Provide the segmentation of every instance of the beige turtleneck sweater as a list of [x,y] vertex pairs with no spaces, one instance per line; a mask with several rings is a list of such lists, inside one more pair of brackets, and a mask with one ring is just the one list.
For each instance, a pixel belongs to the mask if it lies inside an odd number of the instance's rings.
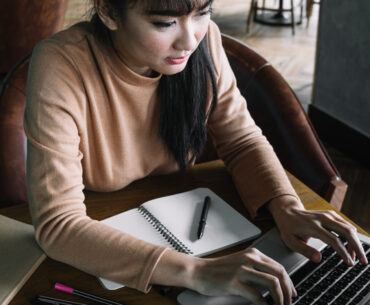
[[[89,23],[82,23],[57,34],[37,45],[32,55],[27,86],[27,102],[24,125],[28,139],[27,154],[27,178],[30,210],[36,231],[36,239],[49,256],[97,276],[103,277],[143,291],[148,291],[151,276],[165,249],[145,242],[106,226],[86,215],[83,189],[106,192],[121,189],[133,181],[148,175],[167,174],[178,170],[178,166],[158,136],[159,113],[158,86],[160,77],[150,78],[136,74],[121,62],[112,49],[99,43],[92,34]],[[247,111],[246,102],[237,89],[235,79],[222,47],[220,34],[216,25],[211,21],[207,38],[216,73],[219,103],[215,111],[208,120],[207,126],[219,155],[224,161],[233,178],[242,200],[253,217],[259,207],[271,199],[284,194],[296,195],[271,147]]]

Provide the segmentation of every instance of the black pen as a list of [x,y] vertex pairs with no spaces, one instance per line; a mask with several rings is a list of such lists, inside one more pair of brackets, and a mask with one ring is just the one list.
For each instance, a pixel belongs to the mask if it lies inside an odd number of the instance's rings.
[[206,223],[208,212],[210,205],[211,200],[209,196],[206,196],[204,200],[203,206],[198,228],[197,235],[198,239],[200,239],[203,235]]
[[31,304],[40,305],[50,304],[59,305],[87,305],[84,303],[79,303],[66,300],[58,299],[50,297],[40,295],[30,300],[31,302]]

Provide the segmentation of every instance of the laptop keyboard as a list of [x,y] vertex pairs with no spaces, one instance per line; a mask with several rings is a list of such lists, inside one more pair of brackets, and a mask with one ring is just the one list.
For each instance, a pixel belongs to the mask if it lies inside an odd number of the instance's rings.
[[[339,255],[335,252],[331,246],[327,246],[321,251],[322,259],[319,264],[309,261],[291,276],[293,282],[299,296],[292,299],[294,305],[370,305],[370,263],[366,266],[356,259],[355,265],[350,267],[345,264]],[[363,247],[365,251],[368,261],[370,262],[370,246],[363,243]],[[266,299],[269,304],[274,304],[270,295]]]
[[[298,294],[293,300],[293,305],[352,305],[363,304],[370,305],[370,264],[364,266],[357,259],[353,267],[347,266],[336,252],[330,246],[326,246],[322,251],[322,260],[319,264],[309,261],[295,273],[291,277]],[[368,260],[370,263],[370,248],[368,244],[363,244],[364,249]]]

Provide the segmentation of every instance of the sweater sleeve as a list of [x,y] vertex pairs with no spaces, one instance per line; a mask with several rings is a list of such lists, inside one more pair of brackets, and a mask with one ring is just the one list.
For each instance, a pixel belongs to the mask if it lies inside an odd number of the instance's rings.
[[26,93],[27,101],[24,124],[28,140],[27,149],[27,179],[29,206],[36,233],[36,239],[47,255],[91,274],[108,279],[145,292],[150,289],[149,282],[155,266],[166,249],[145,242],[111,228],[87,216],[84,201],[83,169],[81,162],[83,155],[79,149],[80,135],[83,131],[82,108],[86,98],[82,81],[72,59],[61,51],[61,46],[46,41],[38,45],[34,50],[30,66]]
[[272,147],[262,133],[261,129],[256,125],[247,108],[247,103],[237,87],[236,80],[222,45],[221,36],[219,30],[215,24],[211,22],[208,38],[210,53],[213,60],[218,88],[218,105],[208,120],[208,130],[219,156],[225,163],[231,175],[242,200],[252,217],[255,217],[259,208],[272,199],[282,195],[290,195],[298,198],[285,172]]

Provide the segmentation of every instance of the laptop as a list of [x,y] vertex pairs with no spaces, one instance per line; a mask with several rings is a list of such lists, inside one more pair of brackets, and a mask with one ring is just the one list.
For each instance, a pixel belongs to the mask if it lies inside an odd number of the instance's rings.
[[[370,305],[370,264],[365,266],[356,260],[354,267],[348,267],[330,246],[317,239],[311,238],[308,244],[322,252],[322,261],[318,264],[312,262],[302,255],[292,251],[284,244],[279,235],[277,228],[275,227],[263,235],[250,246],[256,248],[262,252],[280,263],[284,266],[291,278],[298,293],[298,297],[294,298],[292,304],[297,305]],[[235,296],[229,296],[213,297],[205,296],[191,290],[186,290],[179,294],[177,300],[179,305],[247,305],[252,303],[241,297]],[[368,261],[370,262],[370,238],[358,233],[359,238],[363,246],[367,256]],[[272,300],[267,291],[260,288],[256,287],[266,299],[269,304],[273,304]]]

